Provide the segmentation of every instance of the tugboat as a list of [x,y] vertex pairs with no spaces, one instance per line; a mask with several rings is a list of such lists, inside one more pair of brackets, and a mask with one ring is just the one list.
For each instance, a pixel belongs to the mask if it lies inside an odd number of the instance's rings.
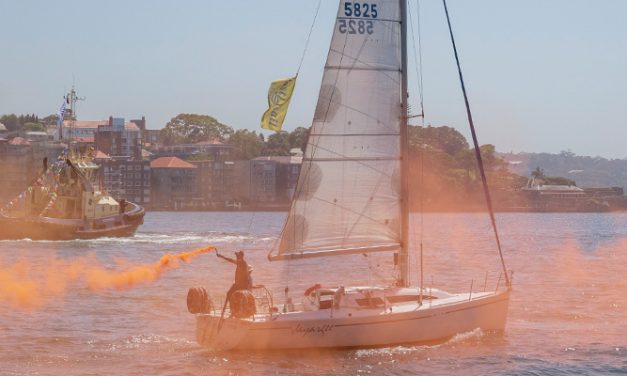
[[[64,152],[57,160],[49,165],[47,158],[43,158],[43,170],[37,179],[23,192],[0,209],[0,240],[28,239],[37,240],[58,240],[91,239],[101,237],[124,237],[133,236],[142,223],[145,212],[141,206],[124,200],[117,201],[105,191],[100,181],[98,171],[100,166],[94,162],[95,149],[80,149],[70,137],[69,150]],[[58,114],[57,125],[60,140],[62,139],[64,118],[68,115],[74,119],[76,115],[76,101],[86,99],[78,97],[73,86],[71,92],[65,97]]]
[[122,237],[133,236],[139,225],[143,224],[144,210],[140,205],[122,200],[118,201],[104,191],[98,181],[98,173],[99,165],[93,162],[92,152],[71,157],[62,156],[50,167],[45,157],[43,163],[43,171],[33,184],[18,196],[0,209],[0,239],[64,240],[87,239],[102,237]]

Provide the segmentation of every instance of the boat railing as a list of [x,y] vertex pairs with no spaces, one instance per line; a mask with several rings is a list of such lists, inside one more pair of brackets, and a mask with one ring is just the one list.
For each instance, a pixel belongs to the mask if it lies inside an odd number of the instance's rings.
[[272,293],[267,289],[265,285],[255,285],[252,289],[253,296],[255,297],[257,313],[262,313],[269,314],[276,313],[275,310],[273,298]]
[[[250,288],[255,300],[256,310],[256,314],[268,314],[272,315],[278,311],[274,306],[274,303],[272,293],[267,289],[265,285],[256,285]],[[216,315],[221,315],[224,308],[224,316],[228,318],[231,314],[229,304],[225,304],[226,296],[218,296],[212,298],[212,308],[210,313]]]

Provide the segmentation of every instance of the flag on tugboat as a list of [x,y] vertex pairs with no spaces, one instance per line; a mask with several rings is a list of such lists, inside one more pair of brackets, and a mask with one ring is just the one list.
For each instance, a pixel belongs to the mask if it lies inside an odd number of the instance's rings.
[[67,98],[64,97],[64,100],[61,106],[57,115],[58,119],[57,120],[57,127],[60,127],[62,124],[64,119],[64,115],[66,108],[67,102]]
[[281,131],[282,125],[286,115],[291,97],[296,83],[296,77],[292,77],[286,79],[278,80],[271,83],[268,93],[268,110],[263,115],[261,121],[261,128],[268,129],[277,132],[277,133]]

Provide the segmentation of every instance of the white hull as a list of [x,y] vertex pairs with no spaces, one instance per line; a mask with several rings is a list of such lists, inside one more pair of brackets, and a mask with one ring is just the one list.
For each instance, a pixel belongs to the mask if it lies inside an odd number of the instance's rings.
[[216,314],[197,314],[197,341],[203,346],[219,350],[242,349],[290,349],[356,347],[373,347],[403,344],[412,344],[442,342],[458,334],[474,330],[479,328],[485,331],[503,331],[505,326],[509,299],[509,291],[463,294],[445,294],[445,297],[426,301],[421,305],[414,301],[394,304],[378,308],[344,307],[262,315],[256,315],[254,319],[221,318]]

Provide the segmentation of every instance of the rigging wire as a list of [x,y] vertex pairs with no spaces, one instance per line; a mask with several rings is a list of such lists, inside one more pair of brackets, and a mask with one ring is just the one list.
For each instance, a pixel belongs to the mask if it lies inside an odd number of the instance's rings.
[[413,54],[417,80],[418,80],[418,89],[419,95],[420,113],[416,116],[422,118],[424,124],[424,105],[422,63],[422,44],[420,24],[420,7],[419,0],[416,0],[416,5],[418,37],[418,44],[416,44],[415,34],[412,15],[411,4],[412,3],[408,2],[409,8],[409,17],[410,21],[409,24],[411,28],[411,34],[413,46]]
[[[316,9],[309,31],[305,42],[303,50],[296,72],[295,76],[298,77],[300,71],[305,58],[308,47],[311,37],[319,12],[321,6],[322,0],[319,0]],[[291,207],[288,213],[288,217],[279,235],[272,244],[270,252],[272,252],[272,249],[276,249],[280,244],[281,236],[286,229],[289,218],[289,213],[292,209]],[[296,223],[294,223],[293,238],[295,240]],[[295,197],[297,192],[294,192],[294,197]],[[289,262],[288,267],[289,269]],[[299,178],[300,181],[300,175]]]
[[322,0],[319,0],[311,26],[306,40],[301,58],[297,69],[296,75],[297,77],[303,64],[310,40],[316,21],[320,8]]
[[[415,33],[413,23],[411,4],[409,1],[409,14],[412,40],[413,44],[413,52],[416,72],[418,83],[419,98],[420,104],[420,119],[421,127],[424,128],[424,105],[422,63],[422,45],[420,17],[420,1],[416,0],[416,16],[418,40],[418,44],[416,45]],[[419,259],[415,261],[418,264],[420,283],[419,304],[422,304],[423,288],[423,284],[424,280],[423,275],[423,245],[424,223],[424,193],[422,190],[419,195],[419,211],[420,215],[419,236],[416,236],[415,226],[411,227],[414,240],[419,237]],[[419,185],[421,189],[424,189],[424,143],[422,139],[419,139],[419,156],[420,160]]]
[[463,77],[459,58],[455,42],[451,24],[446,0],[442,0],[446,16],[448,27],[453,49],[457,67],[465,104],[467,116],[472,136],[476,157],[480,172],[483,188],[485,198],[498,250],[506,284],[511,289],[511,283],[504,260],[494,212],[483,162],[475,129],[467,94]]
[[[322,0],[319,0],[316,9],[309,31],[306,40],[303,50],[297,69],[295,76],[298,77],[299,74],[306,55],[311,37],[319,12],[321,6]],[[292,265],[291,260],[288,260],[287,271],[287,277],[285,291],[285,297],[286,301],[289,291],[289,283],[291,279],[290,274],[292,269]],[[275,241],[273,246],[273,250],[278,244],[279,246],[282,235],[286,228],[289,220],[289,211],[288,213],[288,218],[285,223],[281,232]],[[292,238],[296,240],[296,221],[294,221]],[[294,195],[297,193],[295,191]],[[290,208],[291,213],[292,208]]]

